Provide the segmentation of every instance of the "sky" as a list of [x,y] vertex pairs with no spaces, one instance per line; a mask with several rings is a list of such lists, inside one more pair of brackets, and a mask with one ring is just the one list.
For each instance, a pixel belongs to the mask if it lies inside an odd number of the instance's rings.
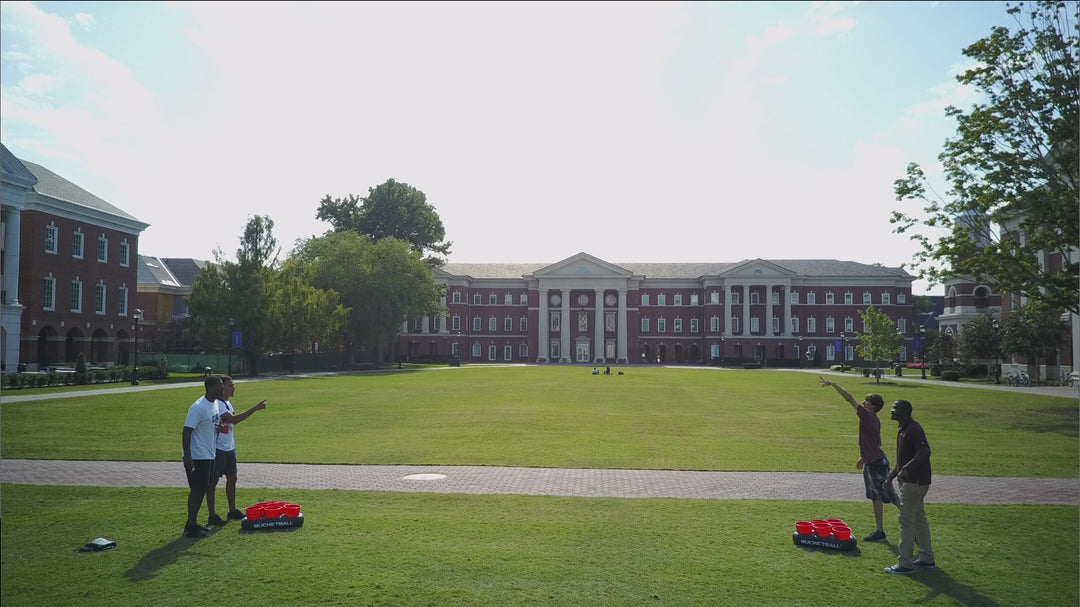
[[[896,201],[892,184],[916,161],[932,176],[941,171],[937,156],[957,127],[945,107],[969,108],[978,95],[954,79],[973,64],[961,51],[999,25],[1013,25],[1004,2],[693,2],[266,3],[4,2],[0,4],[0,139],[19,158],[41,164],[150,225],[140,236],[139,253],[159,257],[234,258],[245,223],[254,215],[270,216],[284,258],[298,240],[323,235],[331,226],[315,218],[320,199],[364,195],[390,178],[424,191],[453,243],[448,261],[553,263],[582,251],[610,262],[736,262],[747,259],[837,259],[897,266],[910,262],[919,246],[888,223],[893,209],[918,214],[921,204]],[[916,280],[914,293],[940,294],[941,288]]]

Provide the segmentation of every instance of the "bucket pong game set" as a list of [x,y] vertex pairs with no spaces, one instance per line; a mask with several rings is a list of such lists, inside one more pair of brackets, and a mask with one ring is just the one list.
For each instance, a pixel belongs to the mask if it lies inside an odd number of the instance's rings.
[[304,515],[300,512],[301,506],[285,502],[270,501],[258,503],[245,509],[245,517],[241,522],[241,529],[246,530],[274,529],[289,528],[298,528],[302,526],[304,521]]
[[824,519],[796,523],[796,530],[793,535],[793,540],[796,545],[810,547],[825,548],[846,551],[856,548],[857,542],[852,536],[851,529],[840,519]]

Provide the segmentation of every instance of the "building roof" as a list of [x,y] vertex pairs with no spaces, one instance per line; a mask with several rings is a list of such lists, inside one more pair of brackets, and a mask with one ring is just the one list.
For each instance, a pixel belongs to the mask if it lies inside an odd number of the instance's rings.
[[113,216],[134,223],[146,225],[133,216],[44,167],[28,161],[20,160],[25,167],[30,171],[37,180],[33,188],[39,194],[61,201],[80,206],[95,212]]
[[[894,276],[903,279],[914,279],[912,275],[899,268],[848,261],[824,259],[812,260],[763,260],[788,270],[795,275],[804,276],[870,277]],[[706,276],[720,275],[751,260],[745,260],[740,262],[686,263],[613,263],[638,275],[653,279],[696,279]],[[446,273],[457,276],[467,276],[477,279],[520,279],[552,264],[547,263],[448,263],[439,268]]]
[[172,274],[182,285],[189,286],[193,285],[195,278],[202,273],[209,262],[190,258],[161,258]]

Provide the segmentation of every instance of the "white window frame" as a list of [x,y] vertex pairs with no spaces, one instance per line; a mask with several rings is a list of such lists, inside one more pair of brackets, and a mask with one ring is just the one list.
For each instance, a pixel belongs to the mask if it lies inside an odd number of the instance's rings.
[[78,259],[82,259],[84,256],[85,234],[80,229],[76,229],[72,235],[72,257]]
[[730,319],[731,333],[740,333],[739,324],[739,317],[732,316]]
[[682,318],[678,317],[673,319],[673,332],[677,333],[681,333],[683,328]]
[[800,329],[800,322],[799,317],[794,316],[789,319],[790,321],[790,331],[793,333],[799,333]]
[[461,292],[456,290],[454,292],[453,290],[451,297],[452,303],[458,304],[461,303]]
[[513,360],[513,345],[504,345],[503,352],[503,359],[505,362],[509,362]]
[[699,304],[699,297],[697,293],[694,293],[690,294],[690,305],[693,306],[698,306]]
[[482,300],[481,296],[479,292],[473,294],[473,305],[481,305],[482,301]]
[[816,326],[816,318],[811,316],[807,318],[807,333],[817,333]]
[[43,311],[55,311],[56,293],[56,281],[51,272],[43,279],[42,287],[43,289]]
[[118,288],[118,316],[127,316],[128,290],[125,284]]
[[120,266],[123,267],[128,267],[130,260],[130,245],[125,241],[120,242],[119,248]]
[[524,342],[519,345],[519,357],[523,359],[528,358],[528,344]]
[[789,299],[791,304],[799,305],[799,291],[791,291],[789,295]]
[[640,328],[641,333],[648,333],[650,330],[650,323],[648,317],[642,317],[641,320],[641,330]]
[[827,317],[825,320],[825,332],[830,334],[836,332],[835,327],[835,319],[832,317]]
[[460,315],[454,315],[451,319],[451,329],[454,331],[461,331],[461,319]]
[[70,311],[74,313],[82,313],[82,281],[77,277],[71,281],[71,307]]
[[97,261],[101,263],[108,263],[108,238],[103,235],[98,238],[97,245]]
[[776,305],[780,305],[780,291],[770,291],[771,304]]
[[735,290],[730,290],[731,302],[732,305],[740,305],[740,292]]
[[881,305],[891,305],[891,294],[887,292],[883,292],[881,295]]
[[719,304],[721,303],[720,298],[720,293],[716,291],[713,291],[710,296],[710,303],[713,304]]
[[871,305],[872,303],[872,294],[868,291],[863,293],[863,304],[866,305]]
[[760,294],[756,291],[750,291],[750,305],[756,305],[760,303]]
[[750,330],[751,334],[760,332],[760,327],[759,318],[756,316],[750,316]]
[[660,306],[666,306],[666,294],[664,293],[659,293],[657,297],[657,305]]
[[488,331],[493,332],[497,331],[497,327],[498,325],[496,316],[489,316],[488,327]]
[[482,345],[478,342],[474,342],[471,349],[473,359],[474,358],[480,358],[482,351]]
[[496,305],[497,303],[497,295],[493,292],[489,293],[488,304],[491,305]]
[[829,292],[827,293],[826,294],[826,299],[825,304],[828,305],[834,305],[835,300],[835,296],[833,292]]
[[814,292],[808,292],[806,297],[806,301],[808,305],[816,305],[816,293]]
[[528,329],[528,318],[523,316],[519,321],[519,332],[523,333],[527,333]]
[[504,333],[511,333],[513,330],[513,320],[510,316],[504,317]]
[[682,304],[682,295],[679,293],[677,293],[673,295],[673,305],[677,306],[681,306]]
[[844,305],[853,305],[853,294],[850,292],[845,292],[844,297]]
[[720,320],[718,316],[712,316],[710,319],[710,332],[720,332]]
[[45,227],[45,242],[44,240],[45,253],[50,254],[57,254],[58,250],[58,229],[56,225],[52,223]]
[[480,332],[482,325],[482,319],[478,316],[474,316],[473,319],[473,329],[472,327],[473,332]]
[[528,294],[526,293],[521,293],[519,299],[519,305],[528,305]]
[[508,292],[504,294],[504,305],[513,305],[513,294]]
[[690,332],[695,334],[699,332],[699,320],[696,316],[690,319]]
[[492,344],[488,348],[488,361],[497,361],[497,346]]
[[657,333],[666,333],[666,318],[661,317],[657,319]]
[[649,306],[650,304],[650,295],[647,293],[643,293],[641,296],[641,306]]
[[780,324],[780,318],[774,315],[771,319],[772,331],[774,335],[781,333]]
[[901,334],[906,334],[906,318],[899,318],[897,321],[897,329]]
[[850,333],[854,331],[854,321],[852,317],[846,317],[844,320],[844,330],[846,333]]
[[902,305],[906,304],[906,294],[904,293],[898,293],[897,296],[897,303],[898,305]]
[[106,314],[107,306],[107,295],[106,286],[103,281],[99,281],[95,287],[95,314],[100,315]]

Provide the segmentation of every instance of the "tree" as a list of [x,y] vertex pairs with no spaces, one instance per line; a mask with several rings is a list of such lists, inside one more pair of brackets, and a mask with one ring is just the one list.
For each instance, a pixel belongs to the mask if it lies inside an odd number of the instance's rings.
[[213,348],[224,348],[229,346],[229,327],[244,334],[242,353],[252,374],[258,375],[258,359],[268,352],[276,350],[292,350],[311,339],[328,337],[336,333],[346,314],[340,305],[337,293],[317,289],[304,282],[294,273],[284,272],[277,267],[277,242],[273,235],[274,222],[266,215],[248,218],[237,254],[237,262],[227,261],[220,250],[215,252],[215,263],[209,264],[194,282],[188,305],[203,343]]
[[1069,327],[1061,318],[1060,313],[1056,312],[1043,303],[1030,303],[1017,310],[1013,310],[1005,319],[1001,327],[1001,337],[1002,347],[1005,352],[1022,355],[1027,359],[1028,365],[1037,371],[1033,375],[1037,380],[1040,361],[1048,360],[1056,351],[1059,346],[1063,343]]
[[[375,241],[388,237],[392,237],[408,243],[413,250],[422,253],[428,252],[443,256],[448,255],[451,243],[442,241],[445,237],[445,229],[433,206],[427,203],[425,194],[412,186],[390,179],[385,183],[370,189],[367,198],[359,198],[351,194],[343,199],[332,199],[328,194],[320,203],[316,218],[331,223],[334,232],[354,231]],[[427,259],[432,266],[439,266],[444,261],[433,255]]]
[[[891,361],[898,358],[904,339],[903,335],[897,331],[895,322],[883,313],[876,310],[872,305],[860,312],[866,333],[856,333],[864,359],[869,361],[877,367],[881,361]],[[876,379],[880,382],[880,373],[875,373]]]
[[1000,350],[1000,329],[994,326],[995,319],[992,313],[982,313],[966,322],[963,327],[958,340],[958,346],[961,359],[971,361],[985,361],[988,365],[998,357]]
[[[991,282],[999,292],[1023,295],[1057,309],[1080,313],[1077,291],[1080,266],[1067,255],[1080,245],[1080,225],[1078,221],[1078,146],[1080,89],[1077,12],[1080,2],[1041,1],[1010,6],[1007,11],[1018,24],[1015,32],[1001,26],[963,51],[979,64],[956,78],[959,83],[975,87],[985,98],[966,112],[951,106],[945,112],[957,120],[957,137],[947,140],[940,158],[949,188],[943,197],[937,194],[918,163],[909,164],[906,177],[894,183],[897,201],[922,201],[924,217],[893,211],[894,232],[902,234],[918,226],[946,232],[936,240],[920,232],[910,237],[922,246],[914,258],[919,277],[939,284],[956,277]],[[1060,269],[1038,262],[1045,252],[1063,254],[1066,261]]]
[[441,288],[434,283],[430,268],[418,252],[406,242],[390,237],[373,242],[353,231],[341,231],[307,241],[295,250],[291,259],[310,280],[312,285],[321,288],[335,288],[341,293],[341,302],[350,309],[347,326],[350,345],[359,344],[378,352],[398,335],[404,321],[438,313]]

